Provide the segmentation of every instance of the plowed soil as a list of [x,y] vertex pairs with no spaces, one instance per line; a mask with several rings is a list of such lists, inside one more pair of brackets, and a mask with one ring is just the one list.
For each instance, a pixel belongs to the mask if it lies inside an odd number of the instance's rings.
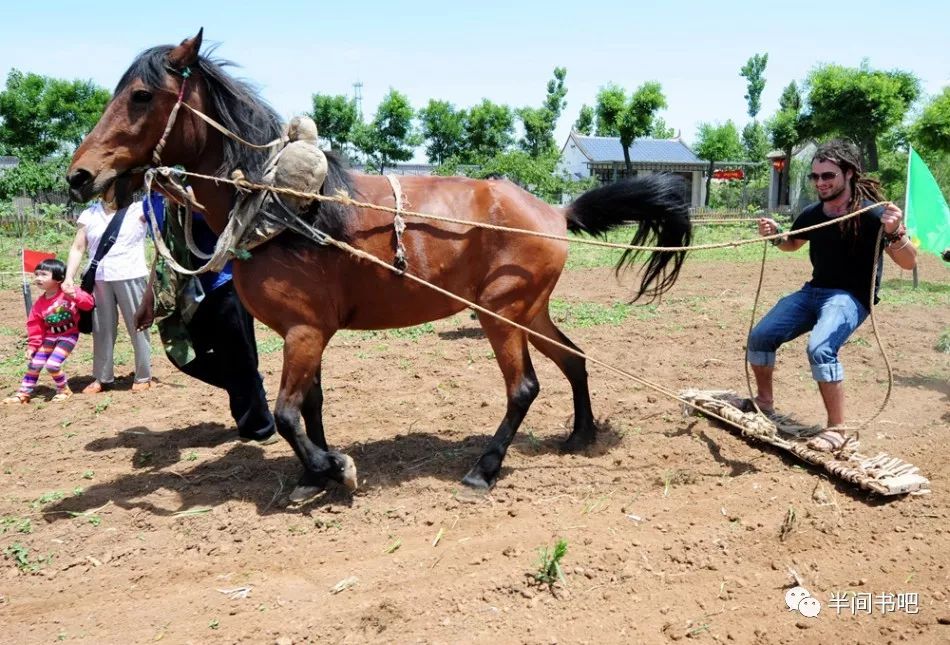
[[[863,453],[885,451],[913,462],[932,480],[932,495],[881,498],[840,483],[774,450],[759,448],[702,418],[682,416],[678,403],[596,366],[589,366],[594,409],[603,431],[587,455],[560,455],[572,412],[568,383],[545,357],[533,354],[542,389],[512,447],[497,487],[487,496],[470,495],[458,484],[504,415],[504,387],[490,348],[474,320],[464,314],[410,332],[340,333],[323,361],[328,441],[356,459],[361,487],[353,496],[337,490],[297,508],[285,500],[299,473],[298,462],[284,442],[264,447],[239,443],[222,394],[179,373],[156,352],[156,388],[133,395],[128,377],[102,395],[51,404],[48,376],[32,405],[0,408],[4,440],[0,453],[0,623],[0,642],[173,643],[557,642],[586,643],[695,641],[751,643],[945,643],[950,641],[950,443],[950,356],[937,345],[950,326],[950,271],[933,257],[920,266],[938,304],[882,303],[876,312],[878,328],[894,370],[894,395],[882,416],[860,433]],[[556,292],[564,331],[590,354],[675,390],[688,387],[745,389],[742,350],[755,290],[756,265],[689,260],[675,289],[658,305],[624,307],[634,277],[618,282],[609,268],[566,271]],[[885,396],[888,375],[868,322],[842,350],[850,416],[860,419],[876,410]],[[777,407],[817,424],[825,418],[800,339],[781,350],[777,375]],[[9,367],[22,352],[20,293],[8,287],[0,297],[0,353]],[[807,279],[808,263],[801,255],[768,265],[760,311]],[[279,338],[262,329],[258,337],[268,395],[276,398],[282,359]],[[537,582],[539,550],[560,540],[567,542],[560,581]],[[823,607],[814,619],[787,609],[784,591],[794,584],[792,570]],[[74,389],[89,382],[90,339],[86,337],[67,367]],[[11,367],[0,380],[5,395],[18,383]],[[835,607],[832,596],[846,592],[851,603]],[[893,292],[897,270],[890,264],[885,277]],[[128,344],[118,354],[129,371]],[[870,596],[870,613],[859,606]]]

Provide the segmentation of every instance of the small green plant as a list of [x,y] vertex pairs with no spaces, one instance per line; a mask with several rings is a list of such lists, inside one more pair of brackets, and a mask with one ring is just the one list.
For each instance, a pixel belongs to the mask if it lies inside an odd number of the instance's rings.
[[38,557],[31,562],[29,555],[29,550],[23,545],[17,542],[5,548],[2,553],[9,559],[12,560],[17,568],[24,572],[33,573],[39,570],[44,564],[49,563],[52,559],[52,555]]
[[80,486],[78,486],[74,488],[72,492],[73,496],[80,496],[84,493],[84,489]]
[[111,397],[108,396],[96,404],[94,408],[94,413],[98,415],[107,410],[111,402]]
[[61,500],[66,496],[62,491],[51,491],[46,493],[45,493],[31,503],[32,508],[38,508],[50,503]]
[[95,474],[93,470],[85,470],[82,475],[82,478],[88,480],[93,478],[94,474]]
[[944,353],[950,354],[950,328],[943,330],[936,344],[937,351]]
[[133,465],[140,468],[148,466],[152,461],[153,457],[153,453],[149,451],[141,451],[134,456],[133,461]]
[[219,629],[220,625],[219,620],[215,618],[209,621],[208,625],[210,629],[215,630]]
[[32,522],[31,522],[30,518],[24,518],[12,516],[2,518],[0,521],[0,534],[5,533],[8,531],[14,531],[25,534],[29,534],[33,532]]
[[198,455],[197,451],[193,450],[191,450],[186,454],[185,459],[187,461],[195,461],[198,459]]
[[558,581],[565,581],[561,565],[561,561],[567,553],[568,545],[567,541],[563,539],[558,539],[552,550],[546,546],[539,549],[538,568],[533,574],[533,578],[540,584],[545,584],[552,586]]

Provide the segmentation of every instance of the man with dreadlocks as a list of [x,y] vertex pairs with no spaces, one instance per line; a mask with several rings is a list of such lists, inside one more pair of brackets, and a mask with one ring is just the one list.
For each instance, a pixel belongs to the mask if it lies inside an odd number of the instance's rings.
[[[807,353],[813,376],[817,382],[827,414],[827,428],[809,442],[809,448],[831,452],[858,446],[844,434],[844,370],[838,359],[838,350],[869,314],[872,302],[876,303],[884,262],[876,244],[882,226],[881,246],[902,269],[913,269],[916,264],[916,251],[906,234],[902,211],[883,197],[879,183],[862,175],[861,155],[856,146],[850,142],[835,140],[820,145],[813,158],[809,177],[815,186],[820,201],[807,207],[795,221],[789,235],[771,242],[782,251],[795,251],[810,241],[809,257],[813,267],[812,279],[798,291],[780,300],[753,329],[749,336],[747,356],[756,380],[757,389],[756,404],[766,414],[774,413],[773,378],[776,351],[780,345],[810,331]],[[797,234],[796,231],[856,212],[880,202],[886,203],[832,225]],[[765,236],[782,233],[774,219],[762,218],[758,222],[759,234]]]

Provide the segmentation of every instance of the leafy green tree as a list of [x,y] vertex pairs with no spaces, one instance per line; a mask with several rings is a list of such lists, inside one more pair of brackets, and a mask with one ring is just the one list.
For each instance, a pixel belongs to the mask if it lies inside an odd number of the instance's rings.
[[672,139],[676,137],[676,132],[672,127],[668,127],[664,119],[660,117],[657,117],[652,120],[648,134],[648,136],[658,139]]
[[421,135],[427,143],[426,148],[427,157],[430,163],[442,165],[451,158],[459,155],[462,149],[464,129],[466,114],[464,110],[456,110],[452,104],[446,101],[430,99],[428,105],[417,113],[421,124]]
[[43,201],[46,194],[51,193],[63,193],[67,188],[65,178],[69,157],[65,155],[56,155],[41,161],[29,159],[21,159],[17,166],[0,172],[0,200],[7,200],[17,196],[26,196],[31,198],[35,201]]
[[578,117],[573,126],[573,130],[581,134],[588,135],[592,134],[594,126],[594,109],[586,104],[581,106]]
[[384,172],[387,167],[393,166],[396,161],[405,161],[412,158],[414,147],[422,142],[421,137],[414,131],[412,122],[414,111],[405,95],[391,88],[379,104],[376,114],[370,124],[359,124],[355,129],[354,143],[360,151],[366,155],[372,167],[380,173]]
[[559,159],[557,152],[535,157],[522,150],[513,150],[495,156],[487,160],[471,173],[472,177],[481,178],[502,176],[519,185],[540,198],[551,203],[559,203],[563,194],[578,194],[598,184],[596,178],[590,178],[577,182],[557,172],[557,166]]
[[510,148],[514,140],[514,114],[510,107],[496,104],[487,99],[483,99],[481,103],[469,109],[464,131],[464,148],[461,155],[461,161],[465,163],[480,163],[506,151]]
[[70,152],[97,122],[110,98],[110,93],[89,81],[70,81],[42,76],[13,69],[8,74],[5,88],[0,94],[0,154],[16,155],[22,159],[38,161],[55,154]]
[[766,129],[762,124],[754,120],[745,125],[742,132],[742,141],[747,158],[752,161],[762,161],[768,153],[769,144]]
[[528,107],[520,108],[517,112],[522,121],[525,135],[519,143],[521,148],[531,156],[537,158],[549,154],[556,149],[556,143],[553,136],[557,121],[566,105],[565,97],[567,92],[564,81],[566,76],[566,68],[556,67],[553,73],[553,78],[548,82],[546,97],[542,108],[534,108]]
[[916,146],[929,151],[950,153],[950,87],[946,87],[943,92],[932,99],[924,108],[920,116],[914,123],[911,129],[911,137]]
[[772,119],[768,122],[767,126],[771,139],[772,146],[783,151],[785,162],[779,176],[778,205],[788,205],[790,200],[791,161],[795,146],[804,141],[807,136],[807,124],[802,113],[802,97],[796,84],[793,80],[789,85],[784,88],[779,101],[779,109]]
[[642,85],[627,99],[625,90],[616,85],[610,84],[600,90],[597,97],[597,106],[596,110],[598,135],[609,136],[619,136],[624,155],[626,169],[628,174],[632,174],[632,167],[628,150],[636,138],[647,136],[651,131],[651,126],[657,111],[668,106],[660,84],[656,82],[647,82]]
[[344,151],[347,145],[353,142],[354,129],[359,119],[355,100],[342,95],[335,95],[313,94],[312,99],[312,110],[310,114],[318,128],[319,135],[328,142],[333,150]]
[[723,124],[715,125],[707,123],[701,123],[699,127],[697,144],[693,147],[698,157],[709,162],[706,184],[706,194],[705,205],[709,206],[711,183],[715,162],[739,159],[744,153],[738,130],[734,123],[730,120]]
[[749,115],[754,121],[761,108],[761,95],[764,89],[766,82],[764,76],[765,69],[768,61],[768,54],[754,54],[740,70],[740,75],[747,79],[747,92],[744,98],[747,100],[748,110]]
[[877,138],[902,121],[908,110],[920,95],[920,82],[912,73],[897,70],[885,72],[870,70],[865,62],[860,68],[848,68],[834,64],[822,66],[812,71],[807,80],[810,127],[817,136],[840,135],[851,139],[861,147],[866,159],[867,170],[878,171],[878,153]]

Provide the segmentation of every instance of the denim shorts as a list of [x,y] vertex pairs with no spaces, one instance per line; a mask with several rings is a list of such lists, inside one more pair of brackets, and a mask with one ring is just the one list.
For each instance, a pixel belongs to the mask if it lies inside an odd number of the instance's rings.
[[853,294],[845,290],[813,287],[807,283],[802,289],[783,298],[759,321],[750,334],[748,341],[747,359],[751,365],[772,367],[775,363],[775,353],[779,346],[810,331],[807,353],[814,380],[822,382],[835,382],[844,380],[844,369],[838,359],[838,351],[868,315],[868,311]]

